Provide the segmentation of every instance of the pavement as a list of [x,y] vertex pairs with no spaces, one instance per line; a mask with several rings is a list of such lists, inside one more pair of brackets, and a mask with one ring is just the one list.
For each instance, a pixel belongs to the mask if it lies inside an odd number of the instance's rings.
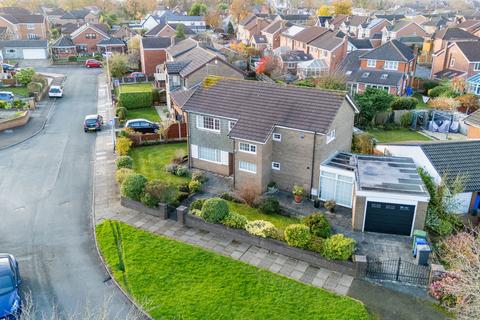
[[[1,196],[0,251],[12,253],[17,257],[24,282],[21,292],[31,294],[36,312],[50,317],[54,308],[65,317],[81,313],[88,309],[90,314],[108,308],[108,319],[126,319],[131,306],[117,287],[113,286],[96,251],[92,226],[92,177],[95,134],[84,134],[82,124],[85,114],[96,113],[98,70],[86,70],[82,68],[43,68],[39,66],[36,70],[65,74],[67,78],[65,85],[65,97],[52,104],[45,128],[34,137],[20,144],[0,151],[0,192]],[[43,113],[49,106],[39,108]],[[0,136],[2,143],[6,136]],[[14,135],[23,133],[16,131]]]

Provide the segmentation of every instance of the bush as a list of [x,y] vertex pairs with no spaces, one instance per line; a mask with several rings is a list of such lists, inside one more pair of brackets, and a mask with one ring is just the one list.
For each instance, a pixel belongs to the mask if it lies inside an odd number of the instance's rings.
[[27,104],[22,100],[14,100],[12,103],[12,105],[13,107],[18,109],[22,108]]
[[459,282],[458,276],[456,274],[449,272],[441,274],[440,276],[435,277],[431,284],[429,286],[429,291],[430,295],[440,302],[443,306],[450,307],[454,307],[457,302],[457,298],[451,288],[457,287]]
[[446,236],[450,235],[453,231],[453,225],[447,219],[439,218],[438,219],[435,224],[430,224],[429,227],[433,231],[437,234],[443,237]]
[[434,88],[440,85],[441,84],[437,81],[432,80],[428,80],[423,82],[423,90],[428,93],[429,90]]
[[411,126],[413,119],[413,114],[412,112],[408,112],[408,113],[403,114],[400,119],[400,123],[403,128],[408,128]]
[[373,154],[373,151],[375,147],[375,143],[371,136],[367,134],[355,134],[357,135],[353,135],[352,142],[352,153],[369,154]]
[[259,209],[263,212],[267,214],[275,214],[279,212],[280,210],[280,205],[278,199],[275,197],[271,196],[266,198],[260,203]]
[[119,96],[119,100],[126,109],[132,109],[143,108],[152,106],[153,100],[151,89],[149,92],[142,91],[136,92],[121,92]]
[[2,100],[0,100],[0,109],[6,109],[7,107],[7,102]]
[[202,210],[203,205],[206,200],[207,199],[196,199],[190,204],[189,209],[192,210]]
[[165,203],[170,204],[174,203],[177,199],[179,194],[175,186],[171,185],[160,180],[150,180],[145,186],[144,192],[149,194],[154,199],[156,203]]
[[119,185],[121,185],[127,176],[131,175],[131,174],[135,173],[132,169],[126,168],[121,168],[117,170],[115,174],[115,179]]
[[418,103],[418,99],[411,97],[397,97],[393,102],[391,105],[392,110],[411,110],[415,109]]
[[133,167],[133,159],[129,156],[120,156],[116,161],[116,165],[117,169],[123,168],[127,168],[132,169]]
[[145,187],[147,183],[147,179],[142,175],[135,173],[127,176],[124,180],[121,186],[121,192],[122,196],[126,197],[133,200],[140,201],[142,195],[144,191]]
[[439,86],[437,86],[433,88],[428,91],[428,96],[431,98],[444,97],[453,98],[457,96],[459,94],[456,94],[454,90],[449,86],[443,85]]
[[202,184],[208,181],[208,177],[202,173],[200,172],[194,172],[192,175],[191,179],[197,181],[201,182]]
[[269,237],[273,238],[277,238],[278,236],[278,232],[274,225],[270,222],[262,220],[253,220],[255,221],[250,221],[246,224],[245,228],[247,232],[253,235],[258,236],[265,238]]
[[195,193],[201,190],[201,187],[202,185],[200,181],[192,180],[191,180],[188,185],[188,188],[191,193]]
[[175,172],[175,175],[182,177],[188,176],[189,172],[188,168],[186,167],[188,166],[178,166]]
[[291,246],[302,248],[306,248],[308,243],[309,243],[311,238],[310,229],[306,225],[300,224],[292,224],[287,226],[284,232],[285,238],[288,244]]
[[116,116],[121,120],[125,120],[128,112],[126,108],[124,107],[117,107],[116,112]]
[[254,203],[258,196],[258,193],[254,187],[249,185],[247,185],[243,187],[238,191],[239,198],[243,200],[247,205],[252,206],[254,205]]
[[69,56],[68,58],[68,62],[77,62],[77,60],[78,60],[76,56]]
[[35,73],[32,77],[32,82],[37,82],[42,84],[42,88],[46,87],[48,84],[48,82],[46,78],[41,74]]
[[179,204],[179,202],[181,202],[188,198],[190,194],[188,193],[190,192],[179,192],[177,197],[176,201],[172,202],[176,205],[174,206],[178,206]]
[[30,93],[38,93],[42,91],[42,84],[38,82],[29,82],[27,86],[27,91]]
[[175,164],[172,163],[165,166],[165,171],[170,173],[172,174],[176,174],[177,168],[178,166]]
[[306,248],[311,251],[322,254],[324,246],[325,239],[317,237],[316,237],[312,235],[308,244]]
[[116,146],[115,146],[117,154],[121,156],[127,155],[133,143],[129,138],[125,137],[118,137],[116,142]]
[[238,229],[244,229],[247,223],[248,223],[248,219],[244,216],[236,213],[234,212],[230,212],[224,219],[221,223],[225,225],[228,227]]
[[201,210],[195,209],[191,210],[190,209],[190,214],[197,216],[202,217],[202,213]]
[[158,204],[158,202],[156,198],[154,197],[149,193],[144,193],[141,197],[141,201],[145,206],[153,208],[157,206]]
[[205,201],[202,207],[202,217],[207,221],[213,223],[219,223],[227,216],[229,212],[228,203],[224,200],[220,198],[212,198]]
[[308,227],[312,235],[322,238],[326,238],[330,237],[332,233],[332,229],[329,222],[325,216],[322,213],[318,212],[317,213],[313,213],[303,219],[303,223]]
[[221,198],[225,200],[234,202],[238,203],[242,203],[243,201],[243,200],[238,198],[233,194],[229,192],[224,192],[220,195],[220,199]]
[[190,190],[188,184],[189,183],[183,183],[178,186],[178,190],[181,192],[188,192],[186,193],[190,192]]
[[351,238],[346,237],[342,234],[336,234],[329,238],[324,241],[323,246],[323,250],[322,255],[328,259],[335,260],[347,260],[351,257],[355,250],[355,246],[356,242]]

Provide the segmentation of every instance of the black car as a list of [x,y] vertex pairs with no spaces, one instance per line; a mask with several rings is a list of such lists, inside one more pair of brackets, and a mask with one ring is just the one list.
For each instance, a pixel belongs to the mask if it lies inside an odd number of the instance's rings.
[[102,129],[103,121],[103,117],[99,115],[95,114],[93,115],[88,115],[85,117],[84,124],[84,132],[93,131],[99,131]]
[[155,123],[145,119],[131,119],[133,120],[128,120],[125,125],[126,128],[129,128],[137,132],[146,133],[155,133],[160,129],[159,125]]

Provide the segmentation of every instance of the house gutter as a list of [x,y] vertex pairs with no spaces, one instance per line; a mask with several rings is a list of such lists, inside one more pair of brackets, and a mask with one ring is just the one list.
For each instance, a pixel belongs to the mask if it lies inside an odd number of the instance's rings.
[[314,171],[315,156],[315,152],[316,140],[317,133],[315,130],[314,134],[313,143],[312,157],[311,168],[311,173],[310,190],[309,194],[310,193],[309,197],[311,198],[312,194],[311,193],[313,187]]

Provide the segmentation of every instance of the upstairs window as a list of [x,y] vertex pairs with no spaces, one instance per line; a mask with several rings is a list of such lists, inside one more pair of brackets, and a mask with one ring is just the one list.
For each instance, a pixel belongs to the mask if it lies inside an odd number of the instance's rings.
[[86,39],[96,39],[96,33],[86,33],[85,35]]
[[281,141],[281,134],[279,133],[273,133],[273,135],[272,139],[275,141]]
[[31,30],[35,29],[35,25],[30,23],[28,24],[27,25],[27,29]]
[[398,68],[398,62],[396,61],[385,61],[384,69],[389,70],[397,70]]
[[242,142],[240,142],[239,145],[239,150],[243,152],[256,154],[256,145]]
[[367,67],[370,67],[375,68],[376,66],[376,60],[370,59],[368,59],[367,62]]
[[204,130],[219,132],[220,132],[220,120],[216,118],[198,115],[197,118],[197,128]]
[[480,71],[480,62],[475,62],[474,65],[473,70],[476,71]]
[[455,63],[455,58],[451,58],[450,63],[450,67],[454,67]]

